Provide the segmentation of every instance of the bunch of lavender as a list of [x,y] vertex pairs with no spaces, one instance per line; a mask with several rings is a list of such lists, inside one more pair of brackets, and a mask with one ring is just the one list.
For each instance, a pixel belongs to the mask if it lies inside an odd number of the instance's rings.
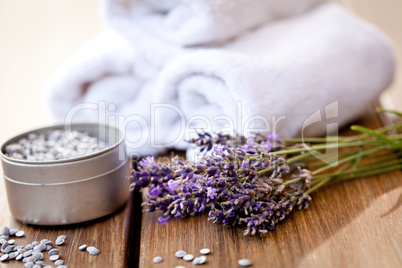
[[[213,150],[209,156],[205,156],[199,163],[191,163],[175,159],[169,164],[156,164],[153,157],[147,157],[139,162],[139,170],[133,171],[132,180],[132,189],[149,188],[148,197],[143,205],[148,207],[148,211],[161,210],[162,214],[158,219],[162,225],[172,218],[181,218],[208,211],[209,220],[229,226],[245,225],[244,235],[262,235],[275,229],[275,225],[286,218],[296,206],[299,210],[308,208],[311,198],[310,194],[329,182],[338,181],[373,175],[395,170],[402,169],[402,136],[397,131],[401,129],[402,122],[374,131],[355,125],[351,128],[364,134],[352,137],[330,137],[309,139],[309,147],[303,146],[300,139],[280,140],[274,132],[266,136],[258,135],[251,140],[240,136],[233,137],[219,134],[215,136],[208,133],[201,133],[198,138],[190,141],[205,151]],[[352,149],[348,152],[334,155],[327,155],[325,161],[317,160],[311,152],[340,147],[348,147]],[[383,134],[393,129],[397,134]]]

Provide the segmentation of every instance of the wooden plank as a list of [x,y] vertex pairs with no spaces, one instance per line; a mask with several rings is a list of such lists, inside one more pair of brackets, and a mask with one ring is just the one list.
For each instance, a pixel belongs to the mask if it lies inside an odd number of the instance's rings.
[[[26,245],[34,241],[39,241],[43,239],[55,240],[57,236],[63,234],[67,236],[66,244],[59,246],[53,246],[60,249],[60,259],[64,260],[68,267],[125,267],[125,254],[127,246],[127,229],[128,220],[125,216],[131,210],[130,206],[124,207],[112,215],[96,220],[80,224],[58,227],[45,227],[25,225],[13,218],[9,210],[5,190],[3,179],[1,179],[0,189],[0,228],[7,226],[11,228],[16,228],[24,231],[26,235],[22,238],[16,238],[16,245]],[[100,256],[92,256],[85,252],[78,251],[78,247],[83,244],[92,245],[101,250]],[[10,268],[23,266],[22,262],[13,260],[12,261],[2,262],[0,267]],[[52,264],[46,252],[44,260],[46,264]],[[2,172],[0,172],[0,176],[3,177]]]
[[[181,249],[196,256],[200,256],[199,249],[207,247],[213,251],[207,258],[207,262],[203,267],[236,267],[238,259],[245,258],[250,259],[255,267],[402,267],[402,173],[398,171],[392,173],[336,184],[325,188],[313,194],[313,200],[309,209],[304,211],[297,211],[265,237],[244,237],[242,228],[229,228],[207,221],[207,215],[200,215],[180,220],[172,219],[165,225],[160,225],[157,219],[160,213],[143,213],[142,221],[140,267],[174,267],[178,265],[189,266],[184,260],[175,258],[174,253]],[[156,255],[164,258],[163,263],[156,265],[151,262]],[[379,122],[371,116],[363,124],[370,126]]]

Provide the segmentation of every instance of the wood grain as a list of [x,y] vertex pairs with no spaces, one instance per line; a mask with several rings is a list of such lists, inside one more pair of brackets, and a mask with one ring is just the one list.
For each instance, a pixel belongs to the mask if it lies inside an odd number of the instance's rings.
[[[250,259],[255,267],[402,267],[402,173],[398,171],[378,176],[365,178],[333,185],[323,189],[313,195],[313,202],[308,210],[295,212],[272,232],[265,237],[244,237],[242,227],[231,229],[207,221],[207,215],[200,215],[180,220],[172,219],[165,225],[160,225],[157,219],[160,213],[143,213],[142,220],[140,267],[175,267],[176,265],[193,266],[181,259],[177,259],[174,255],[176,251],[181,249],[196,256],[200,256],[199,249],[207,247],[213,251],[207,258],[207,262],[203,267],[237,267],[237,260],[244,258]],[[156,256],[165,258],[162,264],[153,264],[152,259]],[[366,122],[358,122],[371,126],[375,123],[371,115]]]
[[[115,213],[109,216],[96,220],[80,224],[58,227],[42,227],[29,225],[25,225],[13,218],[9,210],[3,180],[0,182],[0,228],[7,226],[11,228],[16,228],[24,231],[26,235],[22,238],[16,238],[16,245],[26,245],[34,241],[39,241],[46,238],[52,241],[56,240],[57,236],[63,234],[67,236],[66,244],[59,246],[53,246],[60,249],[60,259],[64,260],[68,267],[125,267],[125,254],[127,247],[127,230],[128,218],[125,217],[131,209],[129,204]],[[85,251],[82,252],[77,249],[82,244],[92,245],[101,250],[100,256],[92,256]],[[23,267],[23,262],[13,260],[0,263],[0,267],[12,268],[13,267]],[[44,260],[46,264],[52,264],[46,252]],[[0,171],[1,178],[3,176]]]

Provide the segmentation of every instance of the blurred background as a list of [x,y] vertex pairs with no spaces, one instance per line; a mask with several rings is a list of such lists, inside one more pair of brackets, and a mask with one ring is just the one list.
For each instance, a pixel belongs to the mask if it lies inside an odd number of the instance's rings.
[[[98,0],[45,0],[37,1],[15,0],[0,0],[0,124],[0,143],[14,135],[38,127],[44,126],[48,123],[46,112],[42,100],[42,91],[45,82],[61,64],[84,44],[100,33],[105,28],[98,15]],[[398,65],[402,64],[402,17],[400,13],[402,6],[402,0],[341,0],[343,4],[365,19],[375,24],[381,29],[392,39],[397,57]],[[382,105],[392,109],[402,110],[402,71],[399,67],[393,86],[381,98]]]

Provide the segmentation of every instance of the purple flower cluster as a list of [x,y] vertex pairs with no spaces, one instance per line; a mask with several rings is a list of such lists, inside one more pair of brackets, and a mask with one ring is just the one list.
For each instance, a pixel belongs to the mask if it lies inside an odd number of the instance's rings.
[[162,214],[159,218],[159,223],[164,224],[171,218],[180,218],[208,211],[209,219],[216,223],[232,226],[241,224],[246,226],[244,235],[260,235],[275,229],[275,225],[282,220],[296,207],[306,209],[311,198],[305,192],[310,188],[311,174],[308,170],[297,168],[291,176],[287,175],[290,169],[285,158],[269,152],[280,147],[281,143],[275,135],[245,141],[246,145],[230,148],[226,145],[233,139],[223,136],[217,139],[204,132],[195,143],[207,150],[215,149],[212,155],[204,157],[199,163],[192,163],[175,160],[169,165],[160,165],[156,164],[153,157],[148,157],[139,162],[139,170],[133,172],[132,181],[132,188],[137,189],[149,188],[149,197],[144,203],[150,211],[161,210]]

